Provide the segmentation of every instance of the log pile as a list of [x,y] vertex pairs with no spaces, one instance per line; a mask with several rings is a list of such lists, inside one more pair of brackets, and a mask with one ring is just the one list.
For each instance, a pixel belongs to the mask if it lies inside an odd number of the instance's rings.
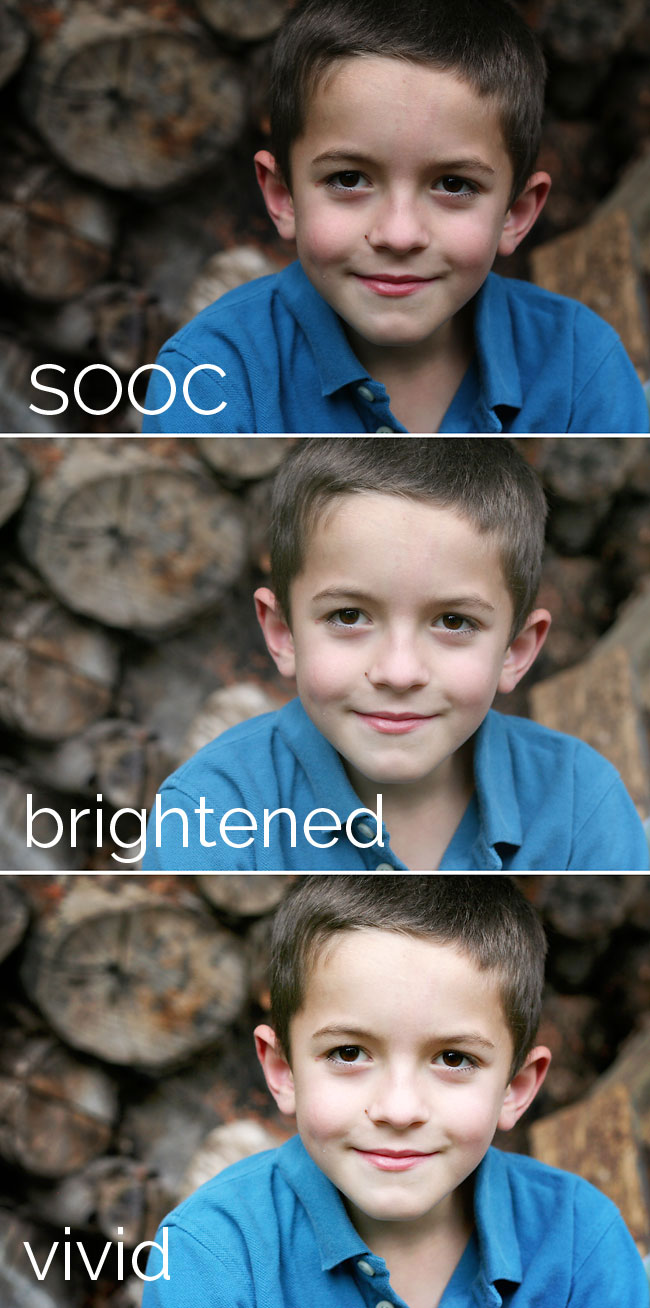
[[[5,737],[0,765],[0,867],[7,871],[136,870],[142,851],[142,819],[164,777],[210,739],[241,720],[274,709],[293,694],[293,685],[281,681],[263,645],[251,602],[255,586],[268,582],[268,516],[273,474],[293,438],[44,438],[6,439],[0,443],[0,515],[5,519],[0,540],[0,722]],[[533,670],[513,695],[502,698],[496,707],[543,720],[586,739],[618,765],[642,814],[648,813],[647,731],[650,720],[650,653],[647,580],[650,575],[650,441],[639,438],[522,438],[519,446],[543,478],[551,503],[548,548],[539,602],[553,613],[552,633]],[[28,847],[28,795],[32,795],[33,844]]]
[[[292,1121],[280,1118],[263,1082],[252,1044],[252,1028],[267,1015],[269,938],[274,911],[293,879],[289,876],[39,876],[0,878],[3,1045],[0,1060],[0,1291],[3,1308],[136,1308],[143,1282],[130,1272],[133,1249],[151,1238],[164,1214],[192,1189],[238,1158],[274,1146],[293,1133]],[[650,965],[650,877],[519,876],[519,884],[541,914],[550,940],[548,979],[540,1041],[551,1046],[554,1061],[537,1103],[514,1132],[497,1136],[498,1147],[514,1148],[583,1174],[619,1203],[641,1251],[648,1251],[647,1181],[650,1156],[650,1032],[647,1026]],[[25,1252],[26,1240],[40,1269],[66,1228],[73,1252],[70,1280],[64,1281],[62,1242],[45,1280],[39,1282]],[[96,1279],[86,1269],[97,1269],[108,1241],[110,1247]],[[88,1265],[76,1252],[81,1243]]]
[[[204,302],[229,285],[280,266],[294,255],[277,237],[264,211],[253,174],[252,153],[268,141],[267,83],[272,38],[291,0],[6,0],[0,11],[0,81],[3,169],[0,181],[0,286],[3,292],[0,432],[138,432],[142,417],[128,397],[127,382],[137,369],[152,362],[163,340]],[[498,270],[531,276],[527,250],[552,244],[531,273],[545,284],[559,275],[561,290],[581,296],[630,332],[630,348],[640,368],[647,368],[647,336],[642,322],[650,267],[648,191],[650,27],[642,0],[518,0],[518,7],[542,40],[549,65],[548,109],[540,163],[555,179],[548,205],[528,243]],[[615,228],[581,231],[576,241],[555,247],[554,239],[610,214]],[[584,272],[585,253],[592,238],[599,250]],[[37,380],[60,395],[35,387],[33,369],[50,364]],[[143,403],[145,378],[141,376],[134,395]],[[84,368],[91,368],[75,393],[75,383]],[[634,240],[641,244],[641,266],[633,251]],[[114,369],[121,390],[105,370]]]

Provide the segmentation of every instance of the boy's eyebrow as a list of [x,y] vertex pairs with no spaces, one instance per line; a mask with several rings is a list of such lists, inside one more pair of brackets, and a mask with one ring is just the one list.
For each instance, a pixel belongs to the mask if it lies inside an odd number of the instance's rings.
[[[491,1050],[495,1050],[495,1044],[477,1032],[466,1032],[460,1034],[426,1037],[447,1048],[454,1048],[458,1046],[472,1045]],[[312,1034],[312,1040],[325,1036],[331,1037],[342,1036],[350,1037],[361,1040],[367,1040],[375,1038],[370,1032],[352,1026],[340,1025],[323,1027]]]
[[[451,612],[457,609],[472,608],[491,613],[495,613],[495,607],[479,595],[469,594],[464,596],[439,599],[434,598],[427,602],[431,607],[445,609]],[[313,603],[324,599],[333,600],[339,600],[343,599],[366,604],[376,602],[376,597],[360,591],[343,587],[327,587],[313,596]]]
[[[495,169],[478,157],[439,161],[434,160],[428,165],[432,171],[447,172],[451,173],[468,171],[482,173],[488,176],[495,176]],[[327,163],[333,164],[343,161],[350,162],[364,166],[370,166],[376,164],[376,159],[357,151],[344,148],[322,152],[312,160],[312,165]]]

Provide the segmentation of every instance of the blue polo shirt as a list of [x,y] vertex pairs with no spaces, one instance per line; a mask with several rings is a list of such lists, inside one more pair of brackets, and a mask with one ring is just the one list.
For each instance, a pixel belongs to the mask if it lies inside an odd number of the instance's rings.
[[[182,328],[164,345],[157,362],[170,372],[176,384],[176,399],[164,413],[143,419],[144,433],[404,433],[407,429],[392,415],[387,389],[367,374],[350,346],[340,318],[311,284],[297,261],[279,273],[250,282],[224,295]],[[642,386],[616,332],[598,316],[579,302],[550,293],[530,283],[490,274],[475,298],[475,356],[438,430],[445,434],[538,433],[647,433],[648,410]],[[145,408],[163,407],[170,397],[170,380],[153,371]],[[183,382],[193,368],[208,364],[188,382],[189,397],[199,409],[212,410],[226,402],[222,411],[207,417],[195,412],[183,398]]]
[[[370,1251],[350,1221],[339,1191],[315,1164],[296,1135],[283,1146],[233,1164],[204,1185],[167,1217],[168,1277],[145,1282],[141,1308],[365,1308],[409,1308],[390,1284],[390,1271],[383,1259]],[[475,1173],[474,1202],[475,1230],[440,1300],[440,1308],[615,1308],[647,1308],[648,1288],[642,1261],[615,1205],[585,1180],[528,1158],[490,1148]],[[153,1248],[146,1273],[152,1278],[162,1270],[161,1253]],[[155,1239],[162,1244],[162,1226]]]
[[[161,815],[157,833],[155,808],[149,817],[144,871],[357,871],[408,870],[392,848],[385,824],[379,829],[353,789],[338,753],[314,725],[297,698],[280,710],[247,720],[220,735],[174,772],[162,787],[157,803]],[[648,848],[642,824],[615,768],[584,742],[529,721],[490,710],[474,737],[475,793],[439,865],[442,871],[648,870]],[[264,833],[263,812],[289,808],[296,815],[295,832],[286,812],[271,818]],[[223,828],[239,849],[224,841],[219,823],[232,810],[246,810],[256,822],[236,811]],[[205,844],[201,844],[201,820],[196,812],[203,797],[206,814],[203,819]],[[304,820],[315,811],[308,840],[304,833]]]

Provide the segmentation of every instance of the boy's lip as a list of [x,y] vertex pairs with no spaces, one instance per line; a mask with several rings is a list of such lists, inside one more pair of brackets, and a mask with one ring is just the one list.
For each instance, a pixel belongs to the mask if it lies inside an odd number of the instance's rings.
[[396,275],[384,273],[377,273],[368,275],[355,272],[354,276],[366,286],[378,294],[393,297],[398,297],[412,294],[424,285],[427,285],[438,279],[434,277],[422,277],[412,274],[406,274]]
[[427,722],[438,716],[437,714],[423,714],[407,711],[398,713],[390,711],[377,710],[370,712],[355,710],[356,715],[370,726],[379,731],[389,734],[400,734],[414,730],[423,722]]
[[356,1148],[355,1152],[359,1153],[370,1162],[381,1170],[397,1171],[406,1170],[416,1165],[424,1159],[432,1157],[437,1151],[428,1151],[406,1150],[399,1151],[383,1150],[367,1150]]

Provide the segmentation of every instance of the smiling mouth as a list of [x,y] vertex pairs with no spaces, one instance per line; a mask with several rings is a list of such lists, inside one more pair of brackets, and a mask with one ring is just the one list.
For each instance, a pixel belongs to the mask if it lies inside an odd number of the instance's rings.
[[401,734],[416,730],[421,724],[429,722],[439,715],[435,714],[426,715],[410,712],[404,712],[398,713],[387,711],[364,712],[355,710],[355,715],[368,725],[374,729],[387,734]]
[[427,1152],[415,1151],[382,1151],[355,1149],[355,1151],[374,1166],[381,1170],[392,1171],[400,1171],[407,1170],[434,1156],[436,1151]]
[[389,296],[401,296],[413,294],[420,288],[434,282],[438,278],[432,277],[427,278],[409,274],[395,275],[380,273],[367,275],[354,273],[354,276],[364,285],[378,294]]

